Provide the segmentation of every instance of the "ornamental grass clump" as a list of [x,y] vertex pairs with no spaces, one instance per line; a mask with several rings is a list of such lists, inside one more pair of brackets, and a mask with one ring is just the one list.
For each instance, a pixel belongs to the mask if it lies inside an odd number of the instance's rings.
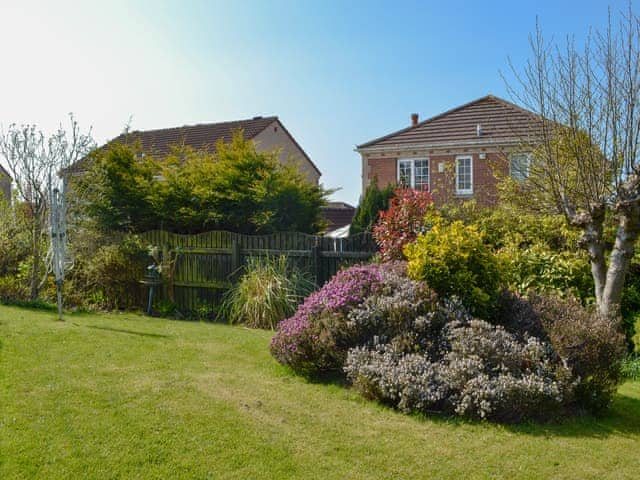
[[226,293],[218,316],[233,324],[243,324],[252,328],[274,329],[278,323],[292,314],[305,296],[313,290],[314,284],[305,274],[298,269],[290,266],[285,256],[277,257],[251,257],[244,268],[245,272],[237,283]]

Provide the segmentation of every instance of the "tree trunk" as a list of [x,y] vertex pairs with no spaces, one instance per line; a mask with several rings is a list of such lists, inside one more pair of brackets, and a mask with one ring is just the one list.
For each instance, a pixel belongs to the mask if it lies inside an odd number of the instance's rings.
[[596,301],[597,305],[601,305],[602,300],[605,288],[607,274],[607,270],[604,247],[602,239],[602,224],[598,225],[591,224],[586,227],[583,237],[586,248],[590,258],[591,266],[591,271],[594,282]]
[[626,208],[621,212],[614,245],[611,252],[604,287],[601,298],[598,302],[598,307],[601,314],[608,316],[618,314],[627,271],[635,250],[635,244],[640,233],[640,206],[633,205]]
[[30,283],[30,300],[33,301],[38,298],[40,287],[40,273],[41,251],[41,239],[42,229],[39,221],[36,219],[32,229],[31,250],[32,248],[32,261],[33,263],[31,268]]
[[604,225],[606,214],[606,208],[603,203],[591,205],[591,209],[590,213],[576,214],[574,209],[570,207],[569,203],[565,200],[563,203],[565,209],[565,213],[570,223],[581,228],[583,233],[579,241],[580,246],[587,250],[590,259],[592,276],[594,281],[596,303],[599,307],[602,303],[607,279],[607,269],[603,237]]

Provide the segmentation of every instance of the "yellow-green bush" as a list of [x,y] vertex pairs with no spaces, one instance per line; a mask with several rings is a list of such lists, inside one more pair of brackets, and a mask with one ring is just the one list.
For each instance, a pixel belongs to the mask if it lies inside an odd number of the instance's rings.
[[524,295],[530,289],[541,292],[553,292],[562,296],[569,292],[573,295],[577,296],[585,303],[590,303],[593,296],[593,280],[591,274],[589,261],[585,252],[579,251],[555,251],[542,244],[536,243],[526,248],[515,242],[506,245],[497,252],[502,268],[504,280],[511,289]]
[[429,231],[418,236],[415,242],[406,246],[404,252],[408,260],[408,271],[410,276],[417,280],[423,280],[442,297],[457,296],[467,308],[480,317],[487,318],[490,314],[502,285],[501,274],[497,257],[485,243],[483,234],[475,225],[464,225],[460,220],[448,224],[438,217],[430,218],[431,227]]

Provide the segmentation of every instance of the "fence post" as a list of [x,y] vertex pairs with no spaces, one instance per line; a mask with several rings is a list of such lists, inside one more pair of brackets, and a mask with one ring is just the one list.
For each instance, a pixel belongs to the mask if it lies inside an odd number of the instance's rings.
[[311,248],[311,265],[314,278],[317,285],[320,286],[321,281],[320,276],[320,246],[316,238],[316,243]]
[[241,246],[238,240],[234,239],[231,246],[231,253],[232,271],[234,275],[236,275],[241,266]]

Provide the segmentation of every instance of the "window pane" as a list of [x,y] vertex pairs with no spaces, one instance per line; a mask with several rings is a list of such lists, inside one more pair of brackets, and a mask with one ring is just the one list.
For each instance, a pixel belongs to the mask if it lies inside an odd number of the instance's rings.
[[524,180],[528,177],[529,173],[530,156],[527,154],[512,154],[510,161],[510,167],[511,177],[517,180]]
[[399,184],[403,186],[410,187],[411,185],[411,179],[412,161],[408,160],[400,160],[399,163],[399,171],[398,180]]
[[457,160],[457,166],[456,170],[457,176],[457,191],[460,193],[470,193],[472,190],[472,162],[471,158],[461,158]]
[[429,190],[429,164],[428,160],[414,160],[415,178],[415,183],[414,188],[420,190]]

